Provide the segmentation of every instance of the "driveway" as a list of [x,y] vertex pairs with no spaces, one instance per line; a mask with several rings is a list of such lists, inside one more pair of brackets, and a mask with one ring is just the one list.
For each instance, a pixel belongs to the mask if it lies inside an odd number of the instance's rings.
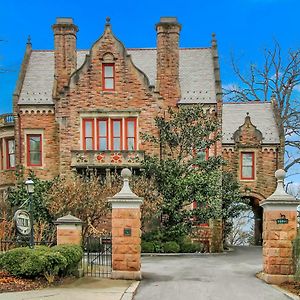
[[143,257],[142,264],[143,279],[135,295],[134,300],[219,300],[278,300],[291,299],[272,286],[265,283],[255,277],[256,273],[262,270],[262,247],[236,247],[234,251],[219,255],[177,256],[163,256]]

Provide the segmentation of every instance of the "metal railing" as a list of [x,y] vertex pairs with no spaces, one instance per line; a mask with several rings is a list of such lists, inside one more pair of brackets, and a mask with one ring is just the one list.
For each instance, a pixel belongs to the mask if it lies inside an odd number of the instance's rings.
[[4,114],[0,115],[0,125],[10,125],[14,124],[14,117],[12,113],[8,114]]
[[[10,239],[6,240],[0,239],[0,253],[3,252],[5,252],[12,249],[20,247],[29,247],[29,240],[23,239]],[[37,245],[53,246],[56,244],[54,242],[42,241],[36,241],[35,240],[34,245],[39,246]]]

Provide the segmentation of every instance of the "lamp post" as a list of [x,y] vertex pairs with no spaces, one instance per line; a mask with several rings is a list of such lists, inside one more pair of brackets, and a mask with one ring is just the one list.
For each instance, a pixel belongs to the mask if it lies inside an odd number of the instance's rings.
[[29,241],[30,247],[32,250],[34,247],[34,236],[33,219],[32,201],[32,197],[34,192],[34,182],[29,178],[28,179],[25,183],[27,191],[29,195],[29,202],[30,220],[30,224],[31,228],[30,233],[30,237]]

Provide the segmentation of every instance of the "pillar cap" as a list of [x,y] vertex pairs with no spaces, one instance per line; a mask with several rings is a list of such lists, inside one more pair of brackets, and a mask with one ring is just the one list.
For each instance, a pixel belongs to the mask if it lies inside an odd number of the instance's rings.
[[139,197],[134,193],[132,192],[130,187],[129,184],[129,179],[132,175],[132,172],[127,168],[126,168],[121,171],[121,176],[123,179],[123,186],[120,192],[116,194],[112,197],[108,198],[108,202],[112,204],[113,208],[116,207],[115,204],[121,203],[122,208],[123,207],[127,206],[132,207],[138,205],[138,206],[142,204],[143,200],[143,198]]
[[55,225],[68,224],[81,224],[83,223],[80,219],[75,217],[70,214],[67,215],[59,218],[55,221],[54,222]]
[[260,205],[261,206],[265,208],[275,209],[277,209],[275,208],[288,210],[289,209],[293,209],[293,207],[297,207],[300,203],[300,201],[295,198],[295,197],[291,195],[286,193],[284,189],[284,181],[286,174],[285,170],[280,169],[275,172],[275,176],[277,180],[277,186],[275,192],[269,197],[261,202]]

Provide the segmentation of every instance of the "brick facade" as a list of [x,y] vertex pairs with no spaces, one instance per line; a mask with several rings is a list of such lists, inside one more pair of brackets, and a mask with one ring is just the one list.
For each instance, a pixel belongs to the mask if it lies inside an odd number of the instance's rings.
[[[224,133],[227,125],[223,118],[224,106],[222,99],[219,59],[215,34],[210,48],[179,49],[179,38],[181,27],[176,18],[162,18],[156,26],[157,36],[157,49],[127,49],[114,35],[108,19],[102,36],[94,43],[89,52],[79,51],[76,46],[78,28],[70,18],[58,18],[53,28],[55,51],[35,51],[31,49],[31,41],[27,43],[26,51],[14,97],[14,130],[16,149],[16,163],[25,167],[26,175],[31,168],[41,179],[49,179],[59,175],[67,175],[76,169],[89,167],[101,169],[105,173],[106,168],[112,169],[123,166],[138,168],[144,154],[159,154],[159,149],[153,148],[141,139],[141,133],[157,134],[153,117],[164,114],[169,106],[175,107],[179,104],[203,103],[218,116]],[[254,199],[255,205],[270,195],[275,188],[274,171],[282,166],[283,157],[279,142],[266,142],[265,135],[253,120],[255,113],[248,116],[242,112],[245,122],[237,125],[231,134],[234,139],[230,142],[218,142],[210,151],[210,155],[222,154],[228,163],[224,170],[233,171],[242,185],[243,192]],[[122,119],[132,117],[137,118],[137,145],[135,151],[117,151],[83,150],[83,119],[115,118]],[[42,166],[29,167],[27,161],[26,134],[37,133],[42,134]],[[255,177],[250,180],[241,180],[241,155],[242,151],[253,152],[255,159]],[[105,90],[103,84],[103,67],[106,63],[114,66],[114,90]],[[0,188],[15,184],[11,171],[1,170]],[[104,154],[108,157],[101,166],[101,159]],[[120,159],[114,160],[110,158],[120,154]]]

